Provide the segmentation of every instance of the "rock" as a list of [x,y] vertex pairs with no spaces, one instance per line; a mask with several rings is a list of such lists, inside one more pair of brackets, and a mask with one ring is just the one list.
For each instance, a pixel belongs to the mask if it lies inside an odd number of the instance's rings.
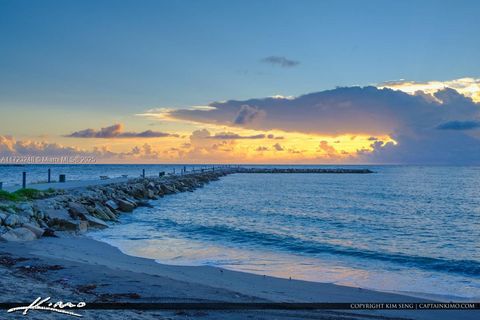
[[148,198],[151,199],[158,199],[158,198],[155,194],[153,190],[148,190]]
[[65,209],[50,209],[45,212],[45,214],[48,218],[48,225],[51,227],[55,226],[56,227],[63,230],[76,230],[79,226],[79,225],[78,221],[72,219],[67,210]]
[[89,215],[89,213],[87,209],[81,204],[74,202],[70,202],[68,203],[69,211],[71,216],[76,218],[77,217],[81,218],[86,215]]
[[126,212],[132,212],[135,207],[135,205],[129,201],[120,199],[118,201],[118,205],[120,210]]
[[0,212],[0,226],[7,217],[7,214],[3,212]]
[[48,227],[47,223],[43,220],[38,220],[38,223],[40,227],[44,229],[48,229]]
[[86,222],[88,222],[88,226],[92,227],[103,228],[107,228],[108,226],[105,222],[101,220],[90,215],[86,215],[85,218]]
[[44,213],[41,211],[36,211],[35,213],[35,217],[39,220],[43,220],[45,217]]
[[7,242],[15,242],[20,241],[18,237],[14,234],[12,230],[9,231],[1,235],[0,236],[0,241]]
[[102,207],[102,209],[108,216],[112,218],[112,220],[117,220],[117,215],[113,212],[107,207]]
[[44,229],[41,228],[31,223],[27,223],[23,225],[23,227],[29,230],[34,233],[37,238],[38,238],[42,237],[44,233]]
[[4,226],[0,226],[0,235],[1,235],[9,231],[9,230],[8,228]]
[[11,231],[22,241],[31,241],[37,239],[37,237],[34,232],[33,233],[30,229],[23,227],[19,227],[21,228],[16,228]]
[[77,227],[77,231],[81,233],[86,232],[88,229],[88,222],[86,221],[78,221]]
[[138,202],[134,199],[130,197],[124,197],[124,201],[125,200],[133,204],[135,208],[138,206],[137,203]]
[[15,214],[9,214],[7,218],[3,221],[3,224],[9,227],[14,227],[22,223],[22,222],[19,215]]
[[102,208],[97,208],[94,213],[93,216],[94,216],[100,219],[105,220],[111,220],[111,217],[105,212],[107,211],[100,209]]
[[4,207],[4,211],[8,214],[16,214],[16,212],[13,208],[9,207],[5,208]]
[[115,211],[119,210],[119,207],[116,202],[112,200],[109,200],[105,202],[105,205],[110,209],[114,211]]
[[19,215],[22,215],[28,217],[28,218],[33,217],[35,216],[34,211],[31,203],[22,203],[18,205],[17,206],[17,210]]
[[47,228],[44,230],[43,237],[57,237],[54,230],[50,228]]
[[151,208],[154,206],[152,205],[147,201],[145,200],[139,200],[141,201],[137,201],[137,205],[140,207],[147,207]]
[[155,183],[153,182],[149,182],[147,186],[148,189],[155,189],[156,187],[155,188]]
[[23,241],[31,241],[37,239],[36,235],[33,232],[26,228],[21,227],[19,228],[15,228],[0,236],[0,239],[4,241],[12,241],[16,242]]

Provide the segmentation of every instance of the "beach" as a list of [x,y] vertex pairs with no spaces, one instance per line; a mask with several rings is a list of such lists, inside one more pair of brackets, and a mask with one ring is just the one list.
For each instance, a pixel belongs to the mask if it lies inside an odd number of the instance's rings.
[[[69,234],[61,234],[59,238],[43,238],[36,241],[17,243],[1,243],[0,248],[0,257],[18,261],[11,266],[1,265],[2,302],[21,301],[31,302],[38,296],[46,297],[51,296],[53,300],[96,302],[277,302],[420,302],[425,300],[411,297],[335,285],[267,277],[209,267],[189,267],[162,265],[148,259],[127,256],[114,247],[91,239],[86,236],[73,236]],[[183,319],[187,318],[218,319],[225,318],[236,319],[392,319],[477,319],[478,311],[407,311],[403,310],[387,311],[336,311],[332,310],[304,311],[202,311],[161,311],[101,310],[82,311],[86,319]],[[32,310],[28,315],[33,319],[55,319],[55,315]],[[14,318],[11,314],[3,314],[4,319]]]
[[[121,303],[125,302],[144,303],[200,303],[223,302],[248,303],[375,303],[430,302],[438,300],[435,296],[428,299],[401,294],[383,292],[355,287],[254,274],[210,266],[178,266],[159,263],[152,259],[137,257],[125,254],[115,247],[92,238],[89,234],[107,226],[101,219],[111,220],[109,231],[120,227],[120,216],[134,217],[136,211],[161,205],[164,200],[157,198],[176,194],[188,197],[195,195],[195,189],[217,183],[215,180],[224,179],[231,175],[243,175],[232,169],[222,171],[201,172],[175,176],[146,178],[81,181],[74,181],[64,184],[55,183],[38,185],[40,191],[63,186],[62,191],[44,199],[35,200],[28,206],[16,205],[19,211],[12,215],[24,216],[30,207],[33,213],[29,223],[35,223],[39,228],[52,226],[55,237],[41,237],[33,241],[15,241],[0,242],[0,270],[3,290],[0,303],[30,302],[39,297],[51,297],[53,301],[83,301],[87,303]],[[165,310],[148,311],[127,310],[80,310],[87,319],[177,319],[191,318],[214,319],[299,319],[450,319],[454,318],[471,319],[478,317],[478,311],[386,310]],[[35,310],[29,312],[29,317],[41,319],[55,319],[55,315]],[[8,318],[21,317],[20,313],[4,315]],[[151,204],[141,201],[143,197],[153,199]],[[70,214],[58,217],[59,209]],[[6,228],[10,230],[25,229],[17,225],[17,229]],[[53,215],[50,208],[56,208]],[[113,213],[114,219],[107,218]],[[137,198],[129,198],[137,193]]]

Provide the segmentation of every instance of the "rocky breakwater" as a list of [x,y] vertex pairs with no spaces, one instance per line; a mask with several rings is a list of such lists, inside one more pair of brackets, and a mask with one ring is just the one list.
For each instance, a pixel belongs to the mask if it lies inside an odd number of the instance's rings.
[[268,173],[275,174],[282,173],[280,174],[295,173],[320,174],[364,174],[375,173],[369,169],[344,168],[238,168],[237,173]]
[[27,241],[36,239],[43,236],[55,236],[57,231],[68,231],[78,233],[84,232],[91,228],[107,228],[107,221],[116,221],[121,213],[131,212],[139,206],[148,206],[148,199],[157,199],[166,195],[193,190],[211,181],[217,180],[222,176],[236,172],[233,168],[213,171],[188,174],[180,176],[167,176],[155,178],[140,178],[132,179],[127,182],[73,189],[67,192],[57,191],[53,192],[46,198],[19,202],[0,201],[0,241]]

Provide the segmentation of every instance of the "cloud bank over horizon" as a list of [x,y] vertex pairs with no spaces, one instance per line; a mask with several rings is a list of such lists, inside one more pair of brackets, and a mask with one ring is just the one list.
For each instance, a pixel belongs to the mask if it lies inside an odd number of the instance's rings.
[[[441,85],[437,82],[416,83],[412,91],[412,82],[395,82],[395,90],[384,85],[361,87],[345,87],[308,94],[289,99],[274,97],[239,101],[233,100],[212,103],[203,109],[171,109],[160,111],[162,118],[204,124],[222,125],[231,128],[247,129],[260,131],[275,130],[313,135],[337,136],[343,134],[372,136],[370,148],[359,149],[353,162],[374,163],[431,164],[480,164],[480,104],[477,99],[480,90],[478,78],[462,78]],[[394,141],[387,142],[375,140],[376,135],[389,135]],[[151,109],[149,115],[155,114]],[[403,90],[402,84],[408,87]],[[449,88],[448,84],[456,88]]]
[[440,164],[451,165],[480,164],[480,100],[476,98],[480,92],[480,80],[473,78],[463,78],[445,82],[432,81],[426,82],[399,81],[384,83],[377,86],[353,87],[343,87],[292,97],[278,96],[254,99],[214,102],[206,106],[152,109],[137,115],[138,120],[160,120],[171,133],[150,130],[125,131],[123,124],[116,124],[98,129],[83,129],[61,136],[63,143],[16,139],[10,136],[0,136],[0,156],[11,155],[44,155],[48,156],[73,155],[96,156],[100,162],[227,163],[296,163],[320,164],[324,163],[369,164]]

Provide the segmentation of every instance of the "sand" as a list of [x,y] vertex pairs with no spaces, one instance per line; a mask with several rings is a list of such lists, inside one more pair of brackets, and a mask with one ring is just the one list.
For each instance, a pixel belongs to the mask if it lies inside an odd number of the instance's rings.
[[[162,265],[152,260],[125,255],[120,250],[105,243],[83,236],[60,234],[60,238],[45,238],[35,241],[20,243],[0,243],[0,257],[19,258],[26,258],[26,261],[19,261],[10,266],[0,264],[1,302],[33,301],[37,296],[51,296],[53,300],[96,302],[211,302],[219,301],[238,302],[418,302],[427,300],[407,296],[323,283],[283,279],[220,269],[213,267],[195,267]],[[84,319],[272,319],[466,319],[479,319],[480,311],[407,311],[403,310],[381,311],[227,311],[150,311],[146,312],[122,310],[81,310]],[[69,317],[38,311],[31,311],[28,317],[34,319],[54,319]],[[20,315],[7,314],[5,310],[0,310],[0,318],[4,319],[25,318]],[[45,268],[53,265],[62,267]],[[34,269],[36,265],[44,268]]]

